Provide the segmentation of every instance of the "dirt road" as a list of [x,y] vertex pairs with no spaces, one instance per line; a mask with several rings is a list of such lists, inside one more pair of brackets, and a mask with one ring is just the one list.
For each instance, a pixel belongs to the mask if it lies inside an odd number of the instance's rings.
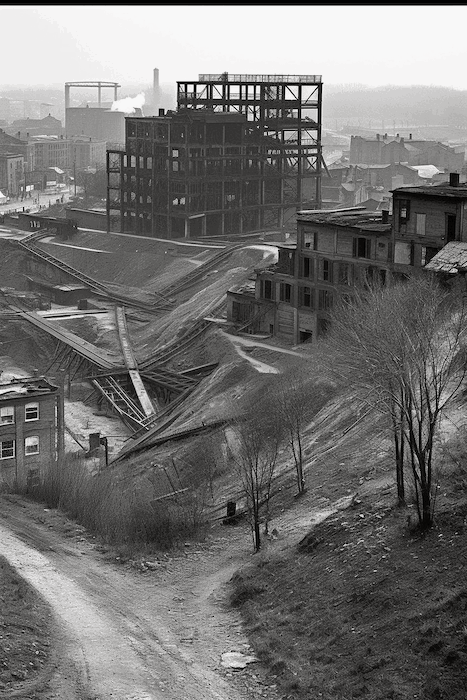
[[252,654],[239,619],[226,605],[226,583],[240,564],[251,556],[251,542],[245,530],[221,530],[202,545],[187,546],[177,555],[150,559],[143,571],[120,564],[104,552],[77,527],[68,523],[55,512],[20,499],[2,500],[0,515],[0,552],[42,595],[52,607],[56,620],[57,643],[47,678],[31,692],[31,688],[18,689],[19,697],[47,700],[244,700],[250,698],[276,698],[273,679],[268,680],[258,663],[252,663],[239,672],[222,666],[222,654],[231,651]]

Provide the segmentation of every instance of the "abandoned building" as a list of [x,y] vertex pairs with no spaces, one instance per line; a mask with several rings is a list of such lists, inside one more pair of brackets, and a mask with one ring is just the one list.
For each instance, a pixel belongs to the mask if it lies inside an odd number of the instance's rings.
[[293,343],[309,342],[325,333],[328,323],[328,313],[336,294],[350,294],[353,286],[378,278],[384,283],[391,269],[391,225],[388,212],[368,212],[362,206],[350,209],[311,211],[302,211],[297,214],[297,243],[278,244],[278,263],[256,273],[255,284],[227,292],[227,318],[235,325],[249,332],[275,335]]
[[52,384],[42,377],[32,377],[2,382],[0,377],[0,482],[11,488],[27,489],[37,485],[50,466],[56,463],[64,450],[63,394],[59,387]]
[[423,267],[447,244],[454,241],[463,242],[467,241],[467,183],[461,183],[458,173],[451,173],[449,183],[415,187],[402,187],[393,191],[393,227],[394,271],[402,272],[409,267]]
[[165,113],[161,109],[158,117],[130,117],[126,119],[125,150],[108,150],[107,161],[108,190],[107,203],[108,230],[167,238],[234,235],[266,229],[279,229],[294,220],[297,210],[306,206],[321,207],[321,76],[231,75],[227,74],[200,76],[197,82],[177,82],[177,111]]

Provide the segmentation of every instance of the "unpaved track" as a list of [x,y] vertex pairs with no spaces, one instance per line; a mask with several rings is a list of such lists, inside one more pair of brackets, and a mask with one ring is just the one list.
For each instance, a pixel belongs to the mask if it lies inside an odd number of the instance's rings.
[[221,666],[221,654],[229,650],[250,652],[238,617],[225,607],[225,583],[250,553],[251,543],[246,532],[230,530],[201,548],[192,544],[187,553],[167,560],[167,564],[160,564],[160,571],[142,573],[107,561],[90,541],[81,536],[66,536],[54,528],[53,515],[36,504],[4,501],[0,516],[0,551],[29,583],[33,585],[51,605],[56,616],[58,645],[47,683],[32,696],[27,694],[18,697],[60,700],[243,700],[249,698],[274,698],[275,694],[256,663],[241,672],[229,672]]

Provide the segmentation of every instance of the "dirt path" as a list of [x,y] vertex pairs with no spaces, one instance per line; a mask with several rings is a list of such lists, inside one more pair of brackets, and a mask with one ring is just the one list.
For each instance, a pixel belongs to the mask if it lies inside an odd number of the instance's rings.
[[[235,529],[219,535],[201,546],[193,545],[177,556],[149,562],[152,568],[143,573],[106,559],[104,554],[76,528],[67,535],[57,529],[57,515],[34,503],[6,501],[2,505],[0,520],[0,551],[29,583],[33,585],[51,605],[56,616],[59,643],[47,683],[32,696],[40,700],[160,700],[246,700],[250,698],[277,698],[258,663],[253,663],[240,672],[222,667],[222,653],[232,651],[251,653],[238,616],[225,606],[225,584],[240,564],[251,556],[251,543],[247,532]],[[30,698],[30,694],[18,696]]]

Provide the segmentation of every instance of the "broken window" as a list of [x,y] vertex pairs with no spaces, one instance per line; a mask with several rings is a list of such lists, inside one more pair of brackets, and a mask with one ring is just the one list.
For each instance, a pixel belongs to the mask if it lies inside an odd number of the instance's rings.
[[371,240],[364,237],[356,237],[353,241],[353,257],[364,258],[371,258]]

